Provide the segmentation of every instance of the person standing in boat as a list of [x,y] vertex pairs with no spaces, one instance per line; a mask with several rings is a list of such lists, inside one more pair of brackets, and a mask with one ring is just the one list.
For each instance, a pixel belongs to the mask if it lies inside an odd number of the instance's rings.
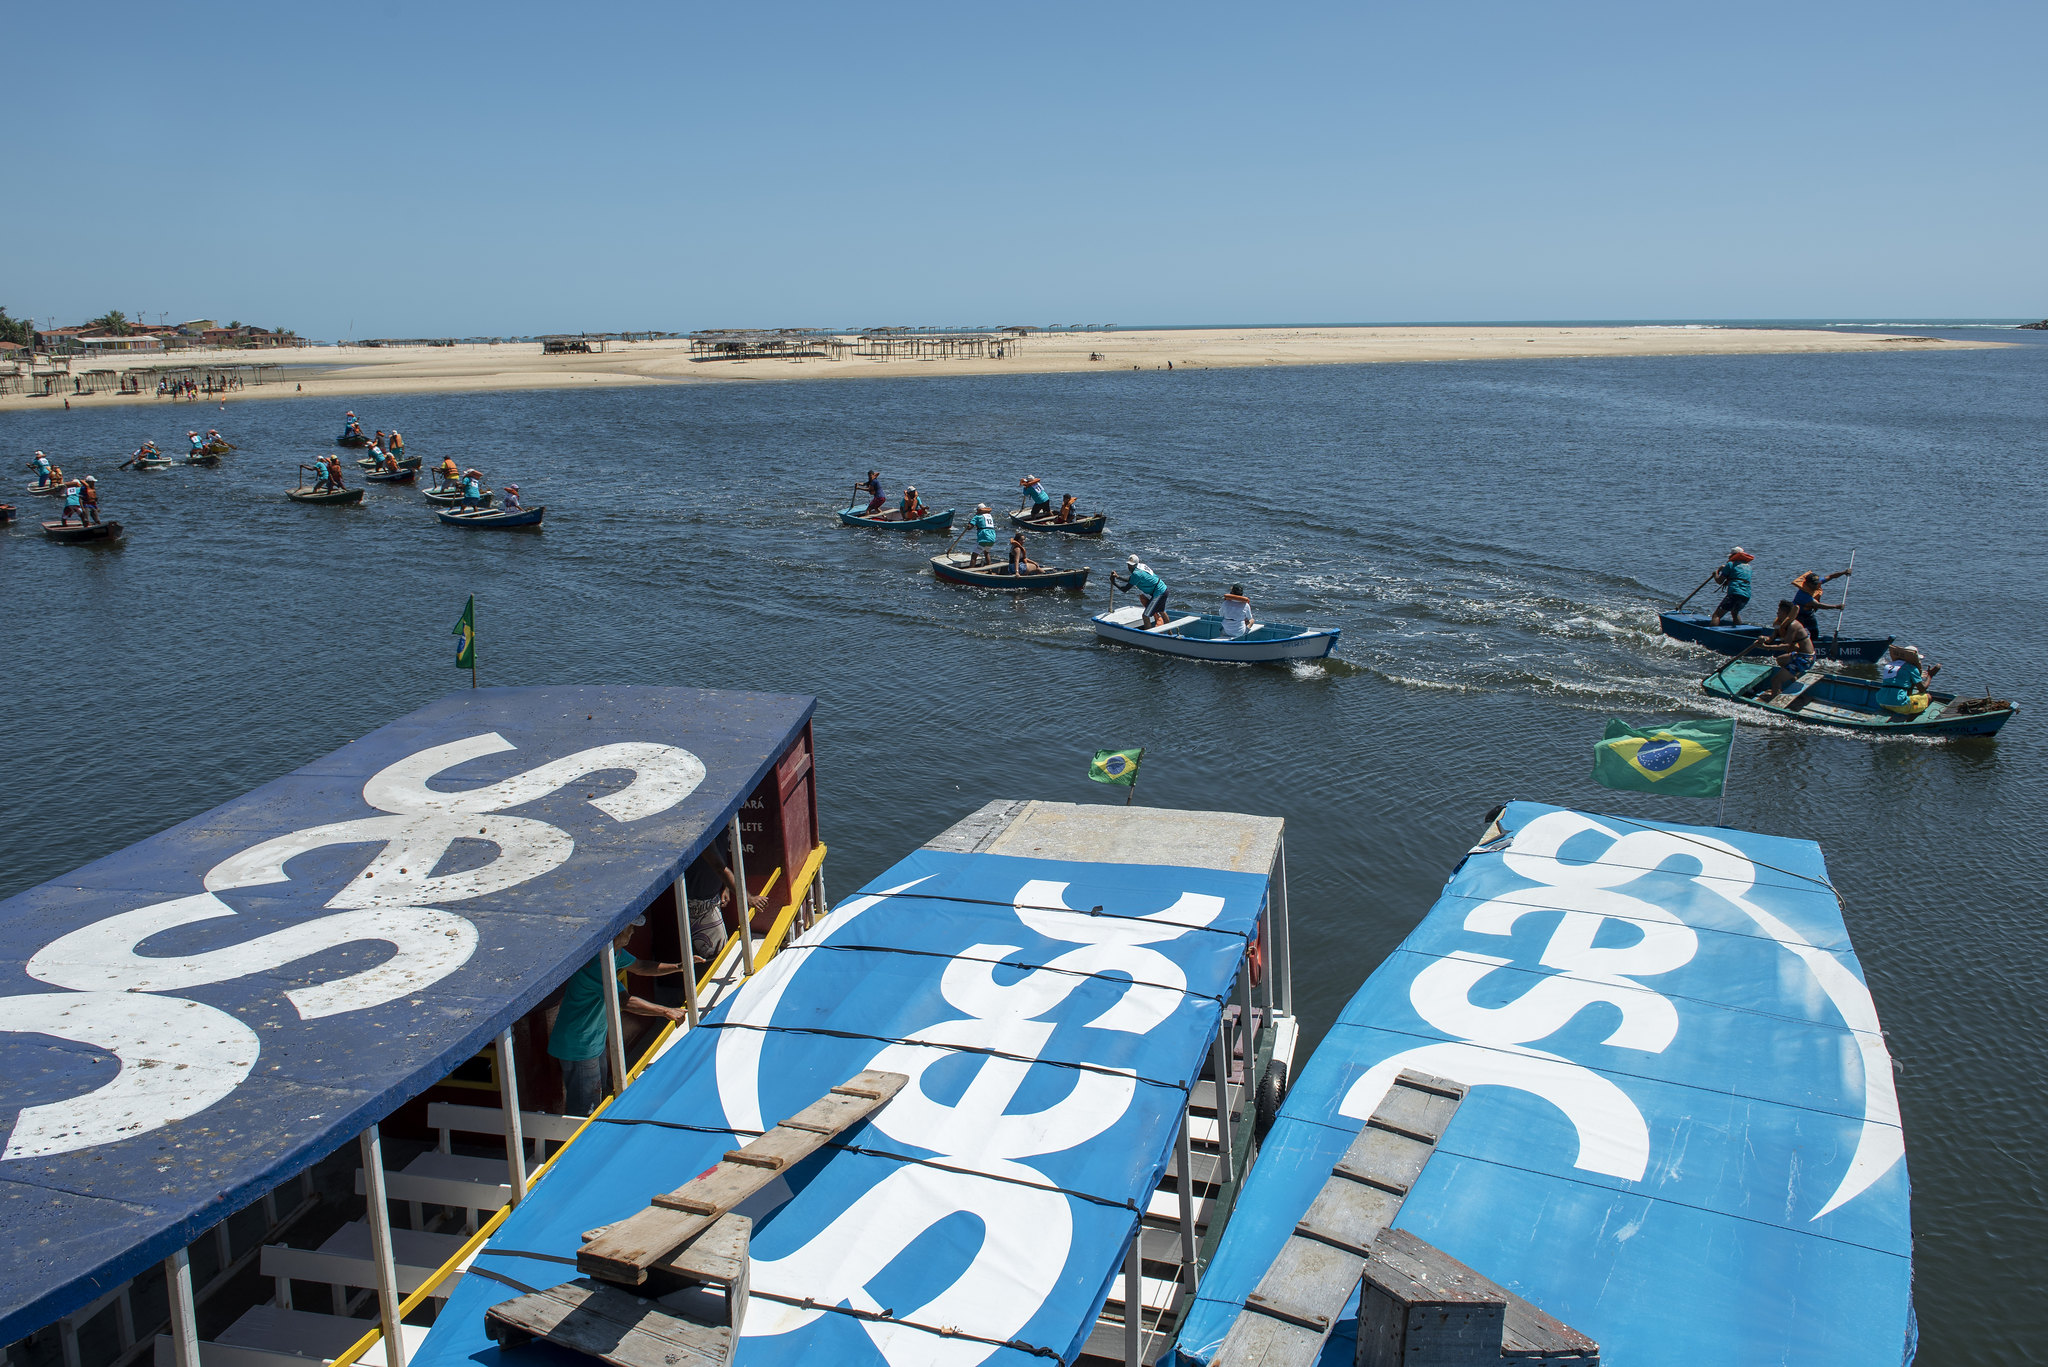
[[1714,572],[1713,579],[1724,587],[1724,597],[1709,617],[1708,626],[1718,626],[1723,615],[1727,615],[1732,625],[1742,626],[1740,614],[1749,604],[1752,594],[1752,580],[1750,566],[1755,557],[1737,545],[1731,551],[1727,562]]
[[886,500],[879,471],[871,469],[865,481],[856,485],[856,489],[866,491],[869,495],[869,501],[865,509],[866,515],[873,515],[886,507]]
[[196,455],[202,452],[204,444],[197,431],[188,431],[188,440],[192,454]]
[[969,560],[970,567],[992,565],[993,550],[996,540],[995,524],[990,505],[983,503],[978,505],[974,514],[969,520],[969,525],[975,534],[976,548]]
[[509,483],[503,490],[502,508],[507,511],[523,511],[523,505],[519,498],[518,485]]
[[1823,577],[1818,571],[1809,570],[1793,580],[1795,592],[1792,600],[1799,620],[1817,643],[1821,636],[1816,617],[1817,611],[1823,610],[1840,612],[1845,605],[1841,603],[1826,603],[1821,596],[1825,584],[1835,579],[1848,576],[1851,572],[1846,569]]
[[81,525],[85,525],[89,518],[91,525],[99,525],[98,497],[95,477],[88,475],[81,480],[80,497]]
[[1029,501],[1029,511],[1020,510],[1025,518],[1032,520],[1043,520],[1051,510],[1051,496],[1045,489],[1039,478],[1034,475],[1028,475],[1020,479],[1020,486]]
[[1916,716],[1927,708],[1930,702],[1925,686],[1942,667],[1938,664],[1925,664],[1916,647],[1894,645],[1888,652],[1889,657],[1880,667],[1880,687],[1877,697],[1878,705],[1887,712],[1906,717]]
[[1134,554],[1127,557],[1128,575],[1120,581],[1113,569],[1110,574],[1112,586],[1119,591],[1136,590],[1144,601],[1141,610],[1141,627],[1148,629],[1157,625],[1163,625],[1167,619],[1166,606],[1169,595],[1169,585]]
[[440,482],[437,486],[438,491],[454,488],[459,484],[460,469],[450,456],[445,458],[436,471]]
[[1780,600],[1771,635],[1762,642],[1761,649],[1774,657],[1776,664],[1762,691],[1757,696],[1759,701],[1770,702],[1814,665],[1815,653],[1814,639],[1797,617],[1795,605],[1789,600]]
[[744,904],[750,917],[768,908],[767,896],[742,897],[737,879],[727,861],[724,841],[714,841],[686,870],[684,880],[691,930],[691,951],[701,975],[736,928],[738,923],[727,915]]
[[73,515],[77,513],[81,526],[86,525],[82,502],[83,494],[83,482],[79,480],[71,480],[65,484],[63,497],[64,501],[60,519],[60,525],[68,525]]
[[387,446],[387,451],[395,457],[402,458],[405,452],[405,446],[402,435],[394,428],[389,435]]
[[53,466],[45,453],[37,450],[28,468],[37,475],[37,487],[49,487],[54,481]]
[[907,486],[900,502],[900,517],[902,521],[909,522],[928,515],[930,511],[928,507],[922,504],[915,486]]
[[463,510],[480,509],[485,506],[480,471],[473,468],[464,472],[461,484],[462,494],[460,505]]
[[1220,613],[1222,635],[1226,638],[1237,638],[1258,627],[1253,617],[1251,604],[1241,584],[1233,584],[1223,599]]
[[[605,984],[602,954],[568,978],[549,1038],[548,1051],[561,1065],[565,1089],[564,1114],[586,1117],[604,1097],[607,1082],[606,1035],[607,991],[617,993],[623,1014],[686,1022],[688,1013],[631,995],[618,980]],[[614,964],[621,972],[639,962],[625,947],[635,929],[646,921],[643,915],[613,938]],[[660,977],[687,971],[681,963],[653,963],[634,968],[639,976]]]

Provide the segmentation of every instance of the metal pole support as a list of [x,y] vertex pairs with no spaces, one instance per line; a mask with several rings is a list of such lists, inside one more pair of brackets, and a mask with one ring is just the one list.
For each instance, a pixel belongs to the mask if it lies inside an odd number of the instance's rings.
[[751,896],[746,874],[744,845],[740,816],[736,813],[730,824],[730,846],[731,860],[739,893],[739,928],[744,958],[742,977],[751,976],[755,953],[751,925]]

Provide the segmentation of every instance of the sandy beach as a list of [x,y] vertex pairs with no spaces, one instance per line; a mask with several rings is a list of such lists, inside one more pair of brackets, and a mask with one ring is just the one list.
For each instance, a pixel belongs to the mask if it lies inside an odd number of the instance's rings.
[[[1238,328],[1143,331],[1034,333],[1013,344],[1006,358],[881,359],[866,357],[726,360],[692,356],[683,340],[609,344],[601,354],[544,356],[539,342],[445,347],[326,347],[289,351],[203,351],[74,358],[71,372],[276,362],[275,379],[229,392],[227,401],[295,395],[320,396],[840,378],[1047,373],[1149,369],[1708,355],[1947,350],[2004,346],[2009,343],[1945,340],[1902,334],[1850,334],[1822,331],[1647,325],[1608,327],[1412,326],[1404,327]],[[149,394],[0,395],[0,410],[74,407],[162,401]]]

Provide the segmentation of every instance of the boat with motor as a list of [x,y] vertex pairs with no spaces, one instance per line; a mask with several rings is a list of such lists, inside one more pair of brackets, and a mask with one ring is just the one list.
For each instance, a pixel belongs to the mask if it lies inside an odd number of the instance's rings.
[[1819,846],[1805,840],[1591,814],[1518,801],[1497,809],[1426,917],[1353,996],[1289,1090],[1176,1344],[1176,1367],[1255,1362],[1281,1367],[1360,1362],[1791,1363],[1820,1367],[1911,1362],[1915,1348],[1910,1188],[1892,1061]]
[[287,497],[298,503],[339,506],[359,504],[363,499],[365,491],[362,487],[324,490],[316,490],[310,487],[302,487],[284,491]]
[[1237,637],[1225,637],[1219,615],[1181,615],[1154,629],[1144,627],[1141,607],[1126,606],[1092,617],[1096,635],[1103,641],[1189,658],[1214,661],[1249,663],[1323,658],[1335,652],[1342,630],[1338,628],[1318,628],[1279,622],[1261,622],[1255,629]]
[[1106,514],[1102,513],[1081,517],[1062,523],[1055,520],[1052,514],[1037,516],[1012,511],[1009,515],[1010,526],[1030,531],[1052,532],[1076,536],[1100,536],[1106,526]]
[[530,508],[507,509],[435,510],[438,518],[443,524],[486,529],[540,529],[546,509],[544,505]]
[[849,507],[838,511],[838,515],[844,525],[912,531],[949,530],[954,522],[955,510],[949,509],[905,521],[899,509],[890,509],[870,515],[860,508]]
[[[446,507],[459,507],[464,498],[462,488],[458,485],[423,490],[423,496],[430,503]],[[482,507],[489,508],[495,506],[496,500],[495,492],[486,489],[481,496]]]
[[364,471],[361,477],[367,482],[390,485],[414,484],[419,473],[416,468],[402,468],[395,471],[387,471],[372,469]]
[[1010,592],[1033,590],[1084,590],[1089,573],[1089,568],[1065,569],[1042,567],[1015,573],[1007,563],[976,566],[970,564],[971,556],[968,552],[953,551],[932,557],[930,562],[935,576],[944,582]]
[[117,521],[90,524],[43,521],[41,525],[45,536],[53,541],[70,544],[85,544],[115,542],[121,541],[125,535],[123,525]]
[[[1658,614],[1662,635],[1678,640],[1701,645],[1725,655],[1739,656],[1772,632],[1769,625],[1709,625],[1706,613],[1666,611]],[[1845,663],[1874,664],[1882,661],[1896,638],[1838,638],[1824,634],[1815,641],[1823,657]]]
[[605,1331],[704,1343],[706,1362],[724,1360],[742,1335],[749,1363],[1154,1362],[1166,1349],[1256,1151],[1257,1097],[1274,1093],[1294,1054],[1281,820],[1265,816],[1001,801],[969,816],[845,899],[693,1029],[680,1029],[471,1255],[409,1367],[559,1363],[579,1339],[547,1306],[576,1299],[616,1322]]
[[1878,700],[1883,685],[1879,681],[1812,670],[1789,684],[1774,698],[1767,701],[1755,696],[1765,688],[1775,666],[1768,662],[1736,660],[1709,675],[1699,686],[1707,695],[1792,721],[1873,735],[1953,737],[1991,736],[2018,712],[2019,704],[1991,698],[1969,698],[1927,689],[1928,706],[1916,715],[1895,714],[1883,708]]

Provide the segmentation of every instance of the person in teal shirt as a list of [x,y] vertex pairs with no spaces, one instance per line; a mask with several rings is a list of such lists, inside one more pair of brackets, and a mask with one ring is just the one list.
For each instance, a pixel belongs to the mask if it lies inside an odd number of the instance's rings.
[[1905,717],[1916,716],[1928,706],[1929,700],[1925,692],[1926,684],[1940,668],[1939,664],[1924,664],[1918,649],[1911,646],[1893,646],[1888,653],[1889,657],[1880,667],[1880,686],[1876,702],[1886,711]]
[[969,525],[975,531],[976,549],[969,561],[970,566],[982,566],[991,564],[996,537],[995,524],[990,505],[983,503],[978,505],[975,513],[970,519]]
[[1750,565],[1755,558],[1738,545],[1732,549],[1726,563],[1714,572],[1713,579],[1724,586],[1724,597],[1709,618],[1709,626],[1719,625],[1722,615],[1727,615],[1732,625],[1741,626],[1740,612],[1748,606],[1752,593],[1752,581]]
[[[564,1114],[587,1117],[602,1098],[607,1087],[606,1004],[602,954],[577,970],[564,985],[562,1000],[549,1036],[548,1053],[561,1064],[565,1089]],[[629,994],[616,981],[611,989],[619,993],[623,1013],[676,1021],[687,1020],[687,1013]],[[625,948],[635,928],[645,923],[644,915],[620,932],[613,940],[615,964],[622,971],[639,963]],[[639,976],[667,976],[684,971],[684,964],[654,963],[635,968]]]
[[1120,582],[1113,569],[1110,575],[1112,586],[1119,590],[1136,590],[1144,600],[1140,620],[1144,629],[1164,624],[1167,619],[1166,607],[1169,591],[1165,582],[1134,554],[1127,557],[1128,577]]
[[1020,486],[1030,499],[1029,511],[1022,514],[1029,519],[1043,519],[1051,513],[1051,496],[1037,476],[1026,476],[1020,480]]

